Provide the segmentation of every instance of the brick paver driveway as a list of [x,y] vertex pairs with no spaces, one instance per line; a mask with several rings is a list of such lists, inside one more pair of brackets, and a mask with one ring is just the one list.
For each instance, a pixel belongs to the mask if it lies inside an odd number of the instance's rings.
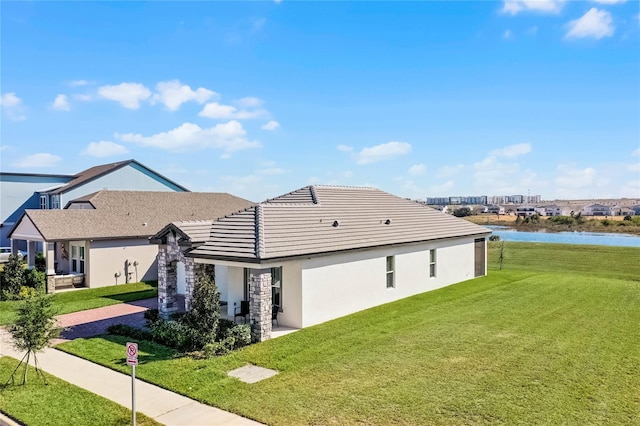
[[57,316],[58,323],[64,330],[61,335],[54,343],[59,343],[78,338],[84,338],[106,333],[106,329],[111,325],[121,323],[130,325],[136,327],[144,327],[145,323],[144,314],[145,311],[157,307],[157,298],[151,298],[142,300],[114,305],[67,314]]

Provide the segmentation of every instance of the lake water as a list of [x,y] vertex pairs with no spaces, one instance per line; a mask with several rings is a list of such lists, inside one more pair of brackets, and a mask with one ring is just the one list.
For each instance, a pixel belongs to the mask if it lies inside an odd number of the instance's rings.
[[569,244],[604,245],[609,246],[640,247],[640,237],[635,235],[607,233],[579,232],[528,232],[518,231],[508,227],[490,225],[485,227],[491,229],[494,235],[499,236],[501,240],[507,241],[526,242],[560,243]]

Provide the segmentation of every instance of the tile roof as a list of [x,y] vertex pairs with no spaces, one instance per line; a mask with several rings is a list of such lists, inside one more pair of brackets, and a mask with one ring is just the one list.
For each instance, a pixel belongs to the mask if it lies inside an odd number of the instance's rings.
[[325,186],[308,186],[219,219],[213,222],[209,241],[190,251],[189,256],[213,259],[258,262],[263,260],[302,256],[398,244],[412,243],[447,238],[489,234],[491,230],[440,212],[420,203],[395,196],[374,188]]
[[[24,213],[34,224],[46,241],[54,241],[78,239],[103,239],[147,237],[152,236],[169,223],[182,220],[197,221],[209,220],[208,228],[211,221],[253,205],[253,202],[224,193],[168,192],[144,191],[113,191],[103,190],[80,198],[79,202],[90,202],[96,209],[28,210]],[[72,201],[69,207],[73,207]]]
[[128,160],[101,165],[95,166],[80,172],[73,176],[73,179],[57,189],[51,191],[50,194],[61,194],[92,180],[125,166],[133,163],[149,171],[184,190],[187,191],[187,189],[152,170],[133,159]]

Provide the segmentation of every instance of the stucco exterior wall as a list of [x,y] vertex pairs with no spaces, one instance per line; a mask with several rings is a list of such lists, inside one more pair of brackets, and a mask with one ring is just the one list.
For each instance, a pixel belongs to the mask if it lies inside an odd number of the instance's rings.
[[[132,263],[128,268],[131,278],[128,282],[134,282],[152,280],[157,280],[157,260],[158,246],[149,244],[148,239],[130,239],[128,240],[103,240],[90,242],[87,252],[90,259],[87,263],[89,271],[86,280],[85,285],[91,288],[100,287],[117,284],[122,284],[126,282],[125,271],[125,261]],[[138,262],[136,276],[136,268],[133,264],[134,260]],[[115,273],[121,273],[119,278],[115,278]]]
[[[407,247],[390,248],[314,258],[303,261],[301,271],[301,322],[292,326],[305,327],[320,323],[372,307],[470,279],[474,277],[474,238],[437,242]],[[386,256],[395,256],[395,288],[386,288]],[[437,261],[436,278],[429,277],[429,249],[436,249]],[[285,288],[289,289],[293,284],[285,282]]]
[[[230,265],[227,269],[227,314],[233,318],[234,312],[234,307],[240,307],[240,301],[244,300],[244,268],[240,267],[232,267]],[[216,270],[220,267],[216,264]]]
[[[168,191],[172,191],[183,192],[180,188],[134,164],[130,164],[75,188],[61,195],[60,205],[63,209],[69,201],[103,189],[118,190]],[[127,206],[120,206],[124,209]]]
[[228,267],[221,265],[215,265],[215,282],[219,292],[220,292],[220,301],[228,301]]

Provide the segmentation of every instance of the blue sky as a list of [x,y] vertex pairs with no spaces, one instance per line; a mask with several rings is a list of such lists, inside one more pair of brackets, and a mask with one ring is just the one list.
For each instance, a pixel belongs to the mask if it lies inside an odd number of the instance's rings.
[[0,150],[2,171],[73,174],[93,165],[133,158],[195,191],[223,191],[258,201],[313,183],[372,186],[410,198],[453,195],[541,194],[543,198],[640,197],[640,9],[638,1],[600,1],[346,2],[284,2],[2,2],[0,85],[2,115]]

